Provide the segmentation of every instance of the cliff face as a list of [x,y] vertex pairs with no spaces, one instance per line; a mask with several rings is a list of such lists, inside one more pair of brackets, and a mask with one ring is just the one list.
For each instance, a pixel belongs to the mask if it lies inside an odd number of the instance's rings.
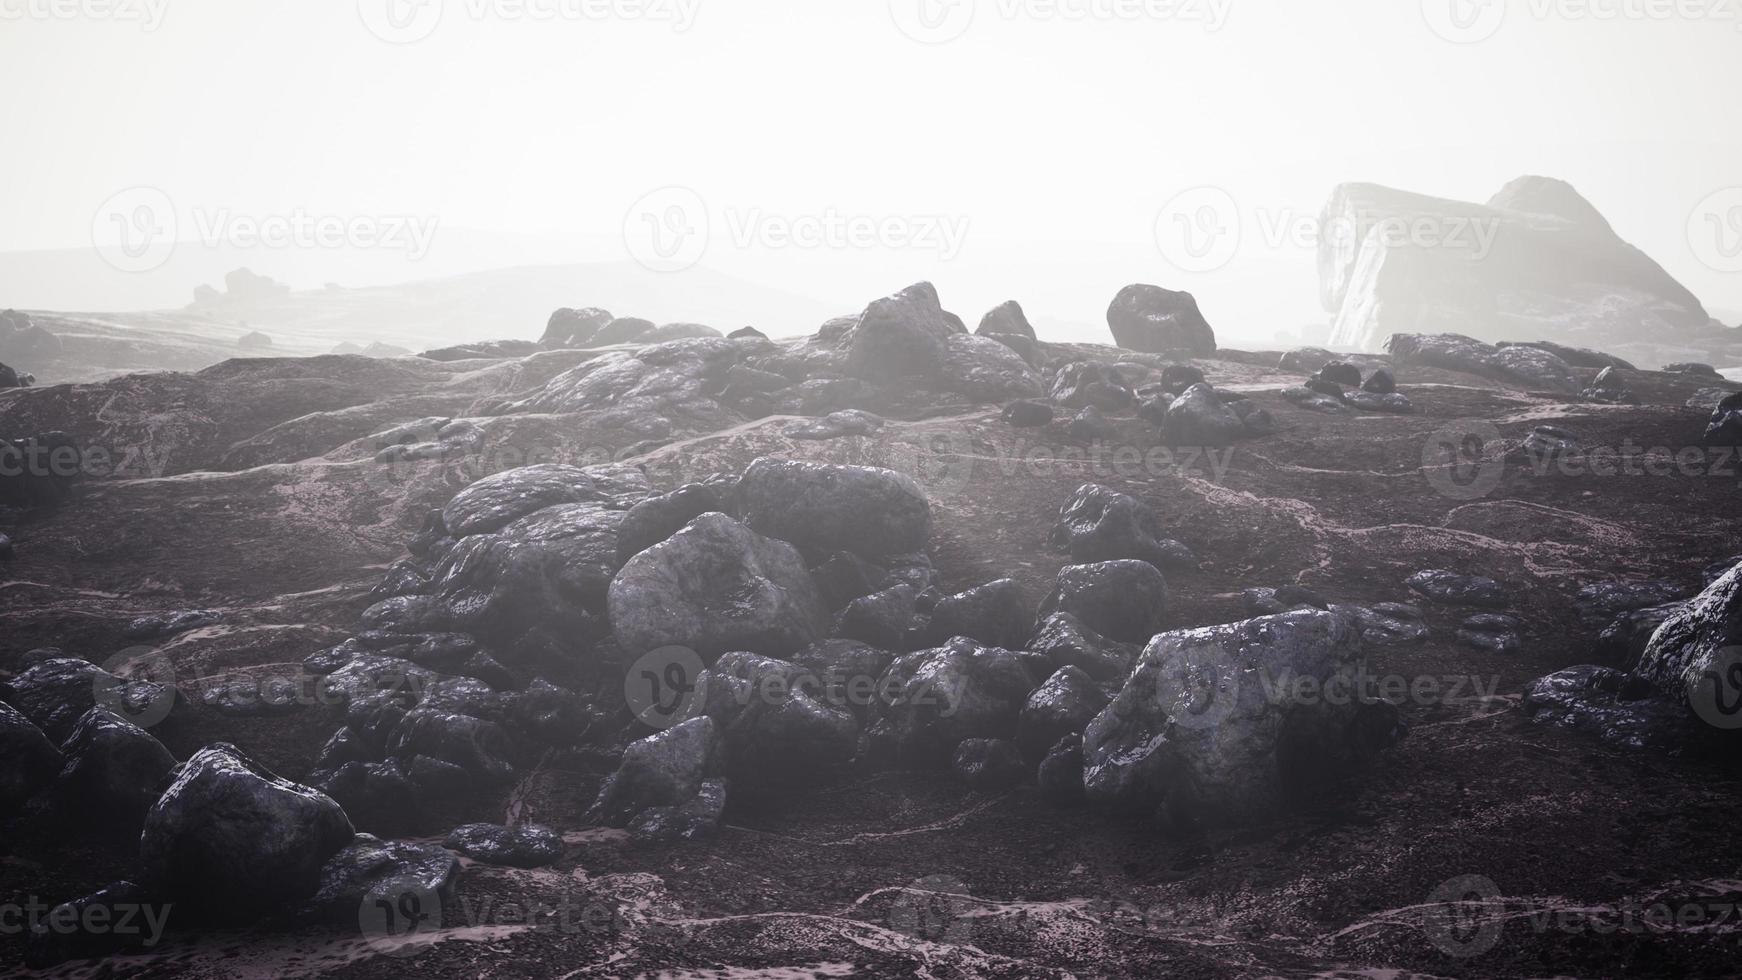
[[1619,237],[1595,207],[1564,181],[1524,176],[1508,184],[1485,204],[1452,201],[1369,184],[1339,185],[1324,209],[1319,257],[1322,303],[1333,316],[1332,345],[1377,351],[1391,334],[1453,332],[1489,341],[1545,339],[1573,346],[1602,348],[1651,364],[1717,357],[1737,343],[1734,334],[1716,325],[1697,298],[1647,255]]

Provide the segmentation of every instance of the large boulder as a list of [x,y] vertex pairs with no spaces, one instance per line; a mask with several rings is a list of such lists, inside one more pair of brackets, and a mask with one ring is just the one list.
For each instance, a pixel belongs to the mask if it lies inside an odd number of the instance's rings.
[[1688,604],[1665,620],[1649,642],[1635,671],[1669,696],[1691,706],[1703,716],[1715,712],[1714,720],[1740,715],[1742,694],[1742,565],[1737,565]]
[[709,661],[734,650],[749,650],[776,657],[795,653],[826,634],[827,613],[798,550],[786,542],[764,537],[721,513],[700,516],[672,537],[630,559],[610,585],[608,599],[609,618],[620,648],[631,657],[665,646],[688,646]]
[[548,322],[546,331],[540,341],[541,346],[556,348],[577,348],[587,346],[599,332],[615,318],[607,311],[596,308],[575,309],[563,308],[553,312]]
[[550,506],[606,499],[584,470],[564,464],[541,464],[507,471],[484,478],[462,490],[443,508],[442,519],[447,531],[458,537],[498,530],[513,521]]
[[988,337],[1006,335],[1014,335],[1024,337],[1031,341],[1037,339],[1036,334],[1026,317],[1019,303],[1011,299],[986,313],[975,332],[977,336]]
[[746,653],[729,653],[700,675],[692,707],[715,721],[726,746],[726,770],[735,785],[791,785],[819,779],[847,764],[856,752],[859,738],[859,720],[848,704],[832,699],[825,676],[793,663]]
[[1147,561],[1119,560],[1064,567],[1059,573],[1055,587],[1039,608],[1043,619],[1058,613],[1069,613],[1091,630],[1115,641],[1145,643],[1161,630],[1167,613],[1168,595],[1166,582],[1160,571]]
[[0,688],[0,698],[8,702],[57,744],[64,742],[87,711],[99,703],[131,721],[155,722],[168,714],[177,697],[175,688],[145,680],[121,679],[96,665],[82,660],[56,657],[38,662]]
[[683,722],[665,731],[634,742],[625,751],[619,767],[604,783],[589,817],[613,827],[626,827],[637,816],[652,807],[681,806],[696,798],[705,781],[720,774],[722,766],[721,743],[717,727],[712,719],[702,715]]
[[1189,388],[1169,405],[1162,426],[1162,438],[1168,445],[1198,447],[1227,447],[1247,433],[1245,423],[1222,400],[1216,391],[1208,385],[1199,383]]
[[1591,204],[1563,181],[1526,176],[1510,183],[1484,205],[1440,199],[1370,184],[1345,184],[1335,189],[1323,213],[1319,260],[1322,305],[1335,317],[1329,343],[1340,348],[1374,350],[1391,334],[1455,331],[1488,341],[1532,336],[1565,345],[1610,350],[1648,340],[1677,345],[1709,333],[1710,318],[1697,299],[1653,260],[1621,239]]
[[295,907],[315,893],[324,863],[354,839],[355,831],[340,805],[322,793],[275,776],[230,745],[219,743],[201,750],[182,765],[174,781],[147,813],[140,843],[140,859],[147,887],[199,915],[228,920],[243,919]]
[[746,523],[757,531],[804,547],[826,551],[849,551],[867,558],[923,550],[930,535],[931,511],[925,493],[911,477],[888,470],[868,467],[825,464],[765,457],[752,462],[740,481],[738,492]]
[[88,710],[61,748],[65,761],[55,789],[68,812],[129,832],[137,832],[145,812],[159,797],[177,760],[155,737],[100,706]]
[[1157,354],[1180,352],[1201,356],[1215,354],[1217,347],[1214,331],[1203,316],[1194,297],[1188,292],[1168,290],[1154,285],[1135,284],[1126,287],[1117,294],[1108,311],[1107,317],[1116,345],[1124,349]]
[[955,638],[942,647],[916,652],[897,659],[879,684],[880,689],[893,695],[883,719],[901,760],[920,765],[944,763],[961,740],[972,738],[1007,739],[1016,735],[1020,711],[1036,683],[1019,654],[1001,648],[987,647],[966,638]]
[[1022,356],[998,339],[964,334],[951,334],[945,341],[945,353],[940,366],[942,374],[935,383],[938,387],[964,395],[975,402],[989,402],[1042,395],[1042,381]]
[[1164,812],[1179,821],[1257,819],[1294,794],[1319,789],[1325,781],[1351,771],[1393,736],[1395,711],[1385,702],[1366,699],[1360,627],[1345,615],[1321,610],[1299,610],[1282,615],[1157,635],[1124,688],[1084,731],[1085,788],[1092,800],[1125,808]]
[[5,814],[21,806],[52,781],[61,768],[63,760],[60,751],[29,719],[8,705],[0,702],[0,814]]
[[849,332],[847,367],[852,375],[883,384],[909,378],[931,378],[937,376],[946,356],[946,339],[954,334],[947,322],[935,288],[929,282],[921,282],[890,296],[872,302]]
[[1049,535],[1048,544],[1056,550],[1067,552],[1076,563],[1090,563],[1128,559],[1146,561],[1161,569],[1186,567],[1195,563],[1194,555],[1181,543],[1164,537],[1160,522],[1151,508],[1134,497],[1097,484],[1084,484],[1061,508],[1058,520]]

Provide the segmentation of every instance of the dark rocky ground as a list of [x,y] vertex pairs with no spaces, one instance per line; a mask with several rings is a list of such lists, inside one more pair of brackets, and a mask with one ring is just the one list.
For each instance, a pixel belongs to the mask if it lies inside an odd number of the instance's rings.
[[[1307,373],[1277,368],[1281,352],[1221,352],[1184,361],[1080,346],[1041,345],[1046,371],[1083,358],[1190,365],[1275,416],[1276,434],[1161,459],[1158,428],[1126,411],[1099,445],[1068,434],[1069,411],[1045,428],[1011,429],[994,400],[946,392],[887,398],[877,434],[807,442],[786,436],[792,413],[647,402],[634,409],[677,421],[651,440],[606,417],[615,405],[537,402],[536,393],[598,352],[554,349],[526,357],[444,362],[333,357],[231,361],[206,370],[0,393],[0,415],[11,434],[66,430],[82,445],[143,452],[148,468],[82,480],[58,503],[5,512],[17,557],[0,566],[0,652],[52,646],[101,664],[122,653],[167,656],[186,701],[151,731],[181,760],[214,741],[234,742],[279,775],[303,780],[339,721],[319,706],[268,718],[230,717],[200,703],[198,691],[227,672],[300,676],[303,658],[352,636],[377,584],[426,516],[479,474],[552,459],[641,464],[657,493],[770,456],[903,467],[921,482],[933,506],[932,560],[945,594],[1008,576],[1035,604],[1068,560],[1044,546],[1062,503],[1088,481],[1140,497],[1200,564],[1168,575],[1170,630],[1250,618],[1242,590],[1297,584],[1339,603],[1420,602],[1404,581],[1421,569],[1451,569],[1499,580],[1524,641],[1512,654],[1476,649],[1454,638],[1468,611],[1422,603],[1431,634],[1423,644],[1369,649],[1370,670],[1426,686],[1399,707],[1409,734],[1348,780],[1250,825],[1212,824],[1188,831],[1044,797],[1031,785],[977,794],[945,771],[837,772],[786,793],[733,795],[716,836],[649,847],[585,816],[632,726],[582,747],[546,749],[509,786],[421,814],[403,837],[435,842],[466,821],[537,822],[561,831],[567,847],[556,865],[529,871],[466,862],[443,932],[398,940],[339,926],[177,927],[155,948],[57,968],[74,976],[549,976],[794,977],[897,976],[1710,976],[1735,974],[1742,916],[1738,771],[1708,754],[1628,751],[1529,720],[1521,695],[1539,676],[1593,660],[1597,631],[1573,606],[1579,588],[1599,582],[1663,580],[1698,593],[1708,566],[1742,552],[1737,461],[1656,474],[1541,473],[1505,452],[1547,423],[1629,456],[1696,447],[1711,411],[1684,407],[1699,389],[1738,387],[1682,375],[1624,372],[1639,405],[1596,404],[1568,392],[1415,364],[1394,366],[1414,415],[1312,412],[1281,396]],[[0,834],[0,902],[66,901],[129,874],[137,842],[24,817]],[[483,442],[421,465],[379,465],[370,435],[428,416],[475,419]],[[1445,483],[1423,450],[1483,435],[1487,493]],[[164,639],[126,636],[130,621],[185,610],[213,610],[213,623]],[[0,947],[0,972],[22,968],[16,936]],[[602,710],[620,712],[621,688],[587,691]]]

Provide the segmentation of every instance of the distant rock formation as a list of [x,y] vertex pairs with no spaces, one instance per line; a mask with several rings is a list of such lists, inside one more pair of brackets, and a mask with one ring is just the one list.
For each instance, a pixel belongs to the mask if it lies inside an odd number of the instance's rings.
[[377,341],[371,343],[366,347],[350,342],[341,342],[329,352],[336,355],[358,355],[379,358],[390,358],[411,355],[411,350]]
[[1712,320],[1697,298],[1647,255],[1621,239],[1596,209],[1565,181],[1524,176],[1506,185],[1486,205],[1458,202],[1367,184],[1345,184],[1335,189],[1322,215],[1319,261],[1322,304],[1334,317],[1330,346],[1377,351],[1393,333],[1460,333],[1482,341],[1544,340],[1575,347],[1626,351],[1635,359],[1653,363],[1653,350],[1722,348],[1742,341]]
[[272,339],[267,335],[259,331],[251,331],[239,337],[238,346],[246,350],[257,350],[270,349],[273,345]]
[[201,306],[229,303],[254,303],[274,301],[288,296],[291,291],[289,285],[256,273],[247,268],[239,268],[225,275],[226,292],[221,292],[207,284],[198,285],[194,291],[194,305]]

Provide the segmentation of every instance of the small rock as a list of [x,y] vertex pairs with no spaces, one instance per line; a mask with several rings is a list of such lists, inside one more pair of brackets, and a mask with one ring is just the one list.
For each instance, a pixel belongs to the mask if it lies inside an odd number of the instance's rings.
[[1142,561],[1122,560],[1070,566],[1061,569],[1054,590],[1040,606],[1040,615],[1044,618],[1060,612],[1069,613],[1090,629],[1116,641],[1144,643],[1161,631],[1167,613],[1168,595],[1165,579],[1153,565]]
[[543,867],[556,863],[563,856],[564,844],[561,835],[547,827],[529,824],[510,826],[480,823],[461,826],[452,831],[443,842],[443,847],[486,864],[527,869]]
[[1466,575],[1444,570],[1425,570],[1410,577],[1407,581],[1408,587],[1432,601],[1446,605],[1471,606],[1490,608],[1502,608],[1509,604],[1508,590],[1495,580],[1479,576]]
[[957,746],[952,759],[952,768],[959,777],[974,790],[982,792],[998,792],[1018,786],[1027,776],[1027,768],[1015,743],[1005,739],[965,739]]
[[1036,400],[1024,400],[1011,403],[1004,408],[1001,418],[1004,422],[1016,428],[1036,428],[1046,426],[1054,420],[1055,412],[1050,403]]

